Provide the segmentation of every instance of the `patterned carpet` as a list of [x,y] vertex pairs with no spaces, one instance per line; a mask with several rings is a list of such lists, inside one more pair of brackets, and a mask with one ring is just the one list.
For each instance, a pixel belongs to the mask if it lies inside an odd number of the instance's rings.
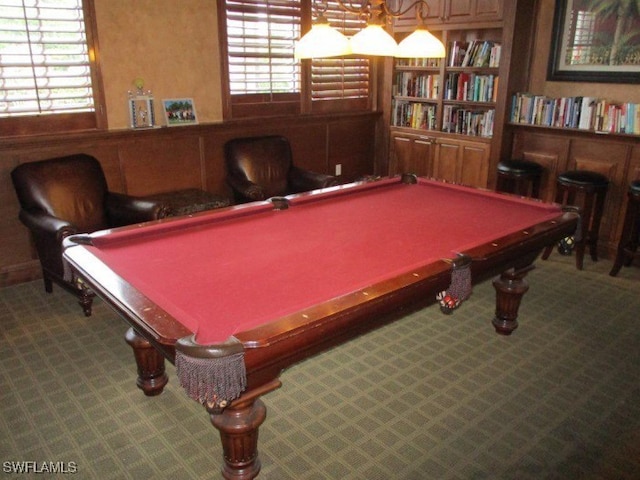
[[[607,275],[611,262],[585,260],[585,271],[577,271],[569,258],[554,255],[527,276],[531,286],[520,310],[520,328],[510,337],[497,336],[490,324],[495,303],[490,281],[474,287],[473,297],[451,316],[444,316],[433,306],[300,364],[282,374],[283,388],[264,397],[269,413],[260,433],[260,451],[263,467],[260,478],[274,480],[353,480],[640,479],[640,268],[625,268],[616,279]],[[10,471],[27,461],[76,469],[75,479],[187,479],[220,478],[221,446],[203,408],[186,397],[178,387],[173,366],[168,366],[170,382],[161,396],[147,399],[135,386],[135,366],[130,348],[123,340],[125,324],[99,300],[91,317],[86,319],[72,297],[58,289],[47,296],[39,281],[0,289],[0,458],[3,478],[62,478],[70,475],[14,474]]]

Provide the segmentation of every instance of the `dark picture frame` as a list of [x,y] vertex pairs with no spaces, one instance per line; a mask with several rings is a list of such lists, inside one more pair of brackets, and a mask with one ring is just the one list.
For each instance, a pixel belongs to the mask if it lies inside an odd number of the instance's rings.
[[[556,0],[552,39],[547,79],[553,81],[597,82],[606,83],[640,83],[640,15],[637,2],[626,2],[622,0]],[[623,5],[628,5],[628,10],[621,15],[618,8]]]

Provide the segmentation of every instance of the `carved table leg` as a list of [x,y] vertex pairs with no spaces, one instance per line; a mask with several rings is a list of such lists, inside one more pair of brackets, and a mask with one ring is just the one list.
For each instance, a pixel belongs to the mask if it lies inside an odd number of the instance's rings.
[[168,381],[168,377],[165,372],[164,357],[150,342],[136,332],[133,328],[129,328],[126,333],[125,338],[127,342],[133,349],[137,365],[138,377],[136,383],[139,388],[148,396],[154,396],[160,394]]
[[493,285],[496,291],[496,311],[495,316],[492,322],[495,328],[496,332],[505,335],[509,335],[518,327],[517,316],[522,297],[528,291],[529,286],[524,277],[536,266],[530,265],[520,269],[509,269],[493,280]]
[[250,392],[234,402],[221,412],[210,411],[211,423],[219,430],[223,448],[224,464],[222,468],[222,476],[228,480],[247,480],[254,479],[259,473],[261,466],[258,454],[258,434],[259,428],[266,418],[266,407],[258,396],[278,388],[281,384],[279,380],[275,380],[257,390]]

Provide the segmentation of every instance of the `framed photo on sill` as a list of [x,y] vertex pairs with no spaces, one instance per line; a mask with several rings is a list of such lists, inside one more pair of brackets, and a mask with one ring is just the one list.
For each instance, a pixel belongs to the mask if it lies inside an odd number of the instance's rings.
[[179,98],[177,99],[163,99],[162,101],[167,127],[176,126],[193,125],[198,123],[194,101],[190,98]]
[[153,97],[149,92],[143,93],[130,94],[128,100],[130,126],[133,128],[151,128],[155,126],[155,118],[153,101]]
[[596,82],[606,83],[640,83],[640,9],[637,2],[620,0],[556,0],[552,39],[547,80],[555,81]]

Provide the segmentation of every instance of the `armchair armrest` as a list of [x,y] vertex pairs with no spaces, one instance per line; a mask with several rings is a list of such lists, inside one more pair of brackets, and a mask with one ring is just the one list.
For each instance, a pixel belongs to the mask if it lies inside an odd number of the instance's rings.
[[144,222],[163,218],[167,216],[171,213],[169,207],[158,202],[146,199],[113,192],[108,192],[106,202],[106,212],[111,226],[121,226]]
[[71,223],[43,212],[32,212],[24,210],[20,210],[19,214],[19,218],[22,222],[32,233],[35,239],[39,238],[43,238],[56,243],[61,244],[62,240],[68,236],[78,233],[77,227]]
[[265,200],[266,196],[261,186],[258,185],[246,179],[241,179],[236,177],[228,176],[226,179],[228,184],[232,189],[240,198],[244,197],[248,201],[256,201]]
[[297,192],[301,192],[338,185],[338,179],[335,177],[330,175],[322,174],[292,166],[289,172],[289,181],[291,188]]
[[63,279],[67,281],[71,278],[62,260],[62,243],[65,237],[78,233],[77,227],[71,223],[50,215],[43,212],[32,212],[24,210],[20,210],[19,217],[22,222],[29,230],[37,251],[39,259],[46,276]]

